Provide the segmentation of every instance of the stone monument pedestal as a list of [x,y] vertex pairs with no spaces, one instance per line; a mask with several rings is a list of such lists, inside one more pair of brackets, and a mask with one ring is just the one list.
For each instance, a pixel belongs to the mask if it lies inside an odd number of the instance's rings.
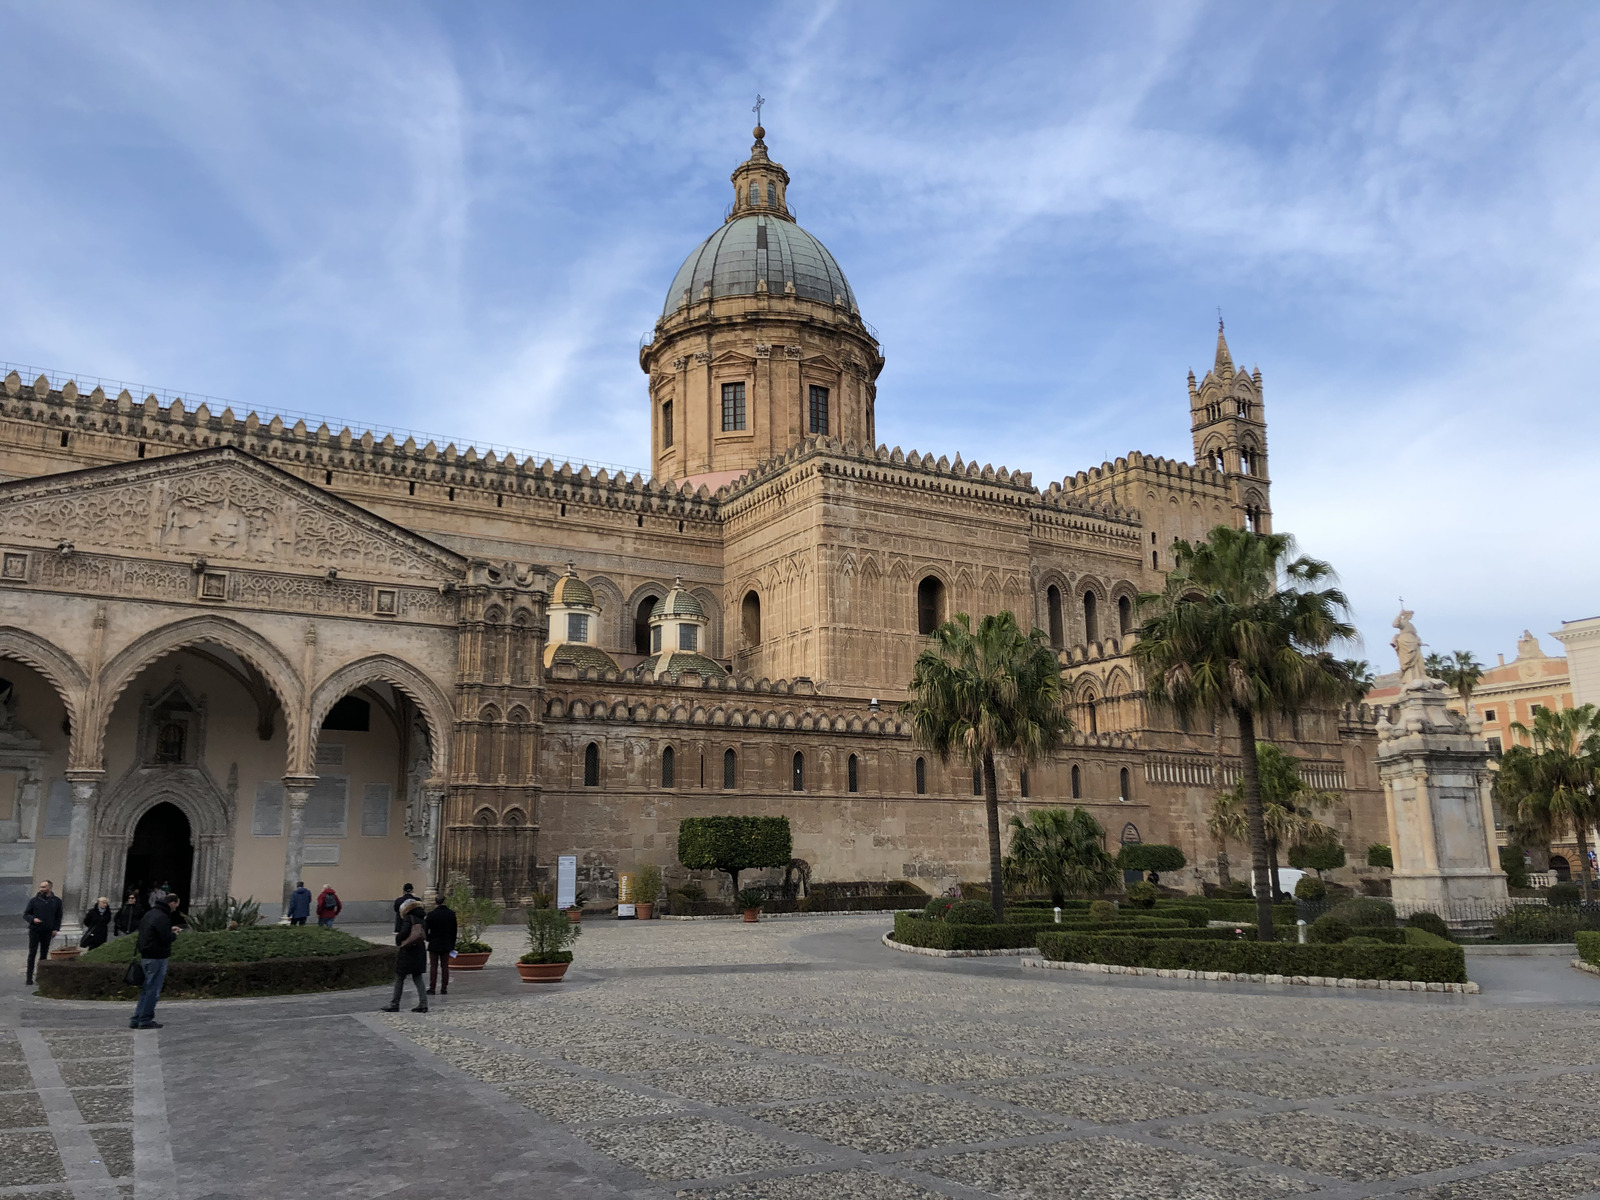
[[1488,928],[1492,916],[1508,904],[1508,894],[1495,843],[1488,747],[1479,734],[1481,721],[1451,711],[1446,704],[1449,691],[1443,682],[1422,676],[1404,683],[1399,702],[1378,720],[1377,762],[1386,800],[1393,860],[1392,893],[1397,913],[1403,917],[1418,911],[1433,911],[1456,931],[1475,934]]

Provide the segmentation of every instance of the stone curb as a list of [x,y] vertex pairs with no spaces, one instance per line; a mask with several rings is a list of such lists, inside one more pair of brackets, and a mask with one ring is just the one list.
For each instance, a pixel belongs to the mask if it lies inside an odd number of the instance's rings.
[[885,933],[881,939],[884,945],[901,952],[941,958],[959,958],[1013,956],[1018,957],[1036,956],[1040,953],[1035,947],[968,950],[945,950],[913,946],[894,941],[889,933]]
[[1571,967],[1600,977],[1600,966],[1590,963],[1582,959],[1576,958],[1570,962]]
[[[855,910],[831,912],[826,911],[781,913],[763,913],[759,921],[806,917],[875,916],[891,915],[901,912],[918,910],[902,909],[888,909],[884,910]],[[669,921],[722,921],[733,920],[742,921],[742,912],[730,914],[676,915],[665,914],[653,917],[652,920]]]
[[1480,986],[1473,981],[1465,984],[1310,976],[1287,976],[1272,974],[1251,974],[1181,969],[1159,969],[1096,963],[1063,962],[1039,959],[1023,959],[1022,966],[1099,973],[1213,981],[1248,982],[1284,985],[1348,988],[1370,990],[1390,990],[1461,994],[1480,994]]

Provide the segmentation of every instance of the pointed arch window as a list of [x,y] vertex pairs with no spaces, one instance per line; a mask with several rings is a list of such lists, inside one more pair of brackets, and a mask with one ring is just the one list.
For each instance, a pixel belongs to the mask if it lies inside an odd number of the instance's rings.
[[728,747],[725,751],[723,758],[723,779],[722,786],[724,790],[733,790],[737,784],[737,755],[734,749]]
[[669,746],[663,749],[661,760],[661,787],[669,789],[675,787],[675,753],[673,747]]
[[1081,799],[1082,793],[1081,772],[1079,766],[1075,764],[1071,767],[1070,776],[1070,783],[1071,797],[1074,799]]
[[599,751],[597,743],[591,742],[586,746],[584,754],[584,787],[598,787],[600,782]]
[[1119,776],[1119,799],[1124,802],[1131,800],[1131,775],[1129,769],[1125,767],[1120,769]]
[[856,794],[859,790],[859,763],[858,758],[855,754],[851,754],[848,759],[847,768],[847,791]]
[[919,756],[915,761],[915,792],[919,795],[926,795],[926,760]]
[[1093,590],[1085,590],[1083,597],[1083,606],[1086,642],[1093,643],[1099,640],[1099,632],[1097,612],[1097,599]]
[[1020,778],[1019,782],[1021,798],[1029,798],[1030,794],[1030,783],[1029,772],[1027,768],[1022,768],[1020,772]]
[[1064,647],[1064,633],[1061,590],[1053,584],[1047,588],[1047,615],[1048,631],[1051,647],[1058,650]]
[[801,792],[805,790],[805,764],[803,752],[797,752],[793,755],[792,764],[792,791]]
[[1119,597],[1118,604],[1119,632],[1124,635],[1133,632],[1133,609],[1131,601],[1127,596]]

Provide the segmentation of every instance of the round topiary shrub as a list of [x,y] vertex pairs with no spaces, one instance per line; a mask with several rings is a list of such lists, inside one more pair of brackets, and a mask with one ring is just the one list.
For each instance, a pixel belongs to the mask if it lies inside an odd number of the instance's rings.
[[1556,883],[1548,889],[1546,894],[1547,904],[1551,907],[1577,907],[1582,899],[1582,889],[1578,884],[1569,882]]
[[1097,900],[1090,903],[1088,910],[1090,920],[1097,923],[1101,923],[1115,921],[1117,917],[1117,907],[1113,902],[1104,900]]
[[948,897],[935,897],[926,904],[923,911],[923,916],[928,919],[937,920],[943,920],[951,907],[958,902]]
[[1395,913],[1392,905],[1379,900],[1368,898],[1354,898],[1335,905],[1326,915],[1337,918],[1340,922],[1353,927],[1393,927],[1395,923]]
[[1297,899],[1309,901],[1318,901],[1324,899],[1327,894],[1327,888],[1322,880],[1314,876],[1305,875],[1295,885],[1294,893]]
[[1345,942],[1352,935],[1352,926],[1330,912],[1315,919],[1308,928],[1308,941],[1318,944],[1337,944]]
[[995,924],[995,914],[992,907],[987,901],[973,900],[964,900],[950,906],[943,919],[949,924],[976,925]]
[[1156,900],[1160,894],[1158,888],[1153,884],[1146,881],[1129,884],[1126,890],[1129,903],[1136,907],[1147,909],[1153,907]]
[[1408,925],[1445,939],[1452,940],[1449,928],[1445,921],[1435,913],[1424,911],[1420,911],[1412,914],[1407,920]]

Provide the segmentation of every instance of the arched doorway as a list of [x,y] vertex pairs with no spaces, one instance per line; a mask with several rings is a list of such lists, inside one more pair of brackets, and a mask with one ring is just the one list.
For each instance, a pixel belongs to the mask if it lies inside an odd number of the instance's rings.
[[138,821],[126,859],[122,897],[112,897],[113,907],[131,890],[137,889],[144,900],[152,888],[167,885],[182,898],[183,907],[187,908],[191,893],[194,852],[190,822],[182,810],[172,803],[164,801],[152,807]]

